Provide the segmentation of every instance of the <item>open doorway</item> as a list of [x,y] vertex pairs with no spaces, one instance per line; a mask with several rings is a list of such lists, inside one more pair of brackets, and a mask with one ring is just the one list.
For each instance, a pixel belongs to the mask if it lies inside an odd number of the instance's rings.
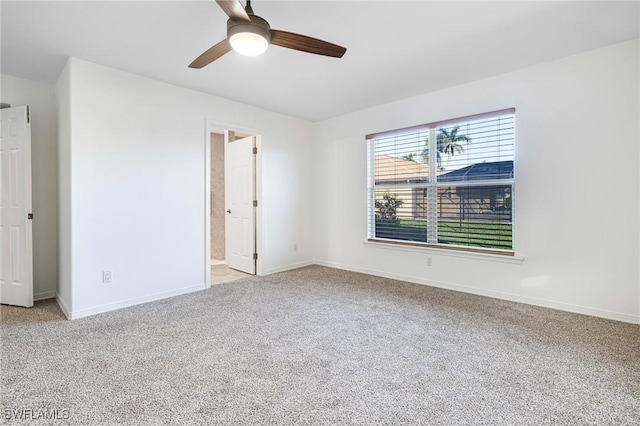
[[261,137],[252,132],[211,128],[207,140],[207,203],[209,212],[207,226],[207,262],[210,266],[210,279],[211,285],[243,278],[250,275],[260,274],[258,230],[259,230],[259,176],[257,172],[260,168],[258,150]]
[[210,217],[211,233],[210,231],[211,262],[211,266],[221,265],[225,265],[225,180],[224,157],[224,145],[225,137],[224,133],[218,133],[212,132],[210,135],[211,150],[210,171],[211,175],[210,182],[210,194],[211,200]]

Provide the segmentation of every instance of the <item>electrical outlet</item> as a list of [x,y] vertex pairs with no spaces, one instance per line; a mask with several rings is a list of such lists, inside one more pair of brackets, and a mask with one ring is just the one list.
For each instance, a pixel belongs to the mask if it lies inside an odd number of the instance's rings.
[[427,256],[426,261],[426,265],[428,266],[432,266],[432,258],[431,256]]
[[106,270],[102,272],[102,282],[105,283],[111,283],[112,281],[112,271],[108,270]]
[[297,243],[294,243],[293,247],[293,251],[297,251],[298,248]]

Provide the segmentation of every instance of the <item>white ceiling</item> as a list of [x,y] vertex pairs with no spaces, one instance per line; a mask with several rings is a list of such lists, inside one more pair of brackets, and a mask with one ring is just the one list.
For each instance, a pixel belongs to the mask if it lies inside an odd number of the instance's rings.
[[232,52],[199,71],[186,66],[201,53],[226,36],[226,15],[213,0],[187,1],[1,1],[1,73],[54,84],[69,55],[74,57],[312,121],[316,121],[437,90],[638,37],[640,33],[640,1],[569,2],[347,1],[289,1],[253,0],[254,12],[269,21],[272,28],[304,34],[345,46],[348,50],[342,59],[329,58],[272,46],[260,57],[248,58]]

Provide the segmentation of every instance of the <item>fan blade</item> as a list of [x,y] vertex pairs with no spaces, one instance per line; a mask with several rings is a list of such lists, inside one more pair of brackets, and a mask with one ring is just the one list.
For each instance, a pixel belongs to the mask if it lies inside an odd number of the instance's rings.
[[250,18],[241,4],[239,0],[216,0],[217,3],[230,18],[236,20],[240,20],[250,22]]
[[340,46],[332,43],[306,36],[294,33],[278,30],[271,30],[271,44],[277,45],[283,47],[306,52],[320,55],[340,58],[346,53],[346,48]]
[[193,61],[189,66],[191,68],[195,68],[199,69],[209,64],[222,56],[232,50],[232,48],[227,38],[223,40],[206,51]]

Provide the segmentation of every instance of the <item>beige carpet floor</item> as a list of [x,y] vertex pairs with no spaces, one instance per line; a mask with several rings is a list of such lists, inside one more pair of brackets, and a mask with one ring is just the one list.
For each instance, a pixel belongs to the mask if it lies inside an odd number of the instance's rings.
[[[640,326],[438,289],[317,266],[262,277],[253,277],[217,285],[208,290],[68,322],[53,302],[44,300],[31,309],[0,307],[2,321],[0,359],[2,421],[12,424],[141,425],[182,424],[221,425],[396,425],[640,425]],[[55,414],[58,419],[42,419]]]

